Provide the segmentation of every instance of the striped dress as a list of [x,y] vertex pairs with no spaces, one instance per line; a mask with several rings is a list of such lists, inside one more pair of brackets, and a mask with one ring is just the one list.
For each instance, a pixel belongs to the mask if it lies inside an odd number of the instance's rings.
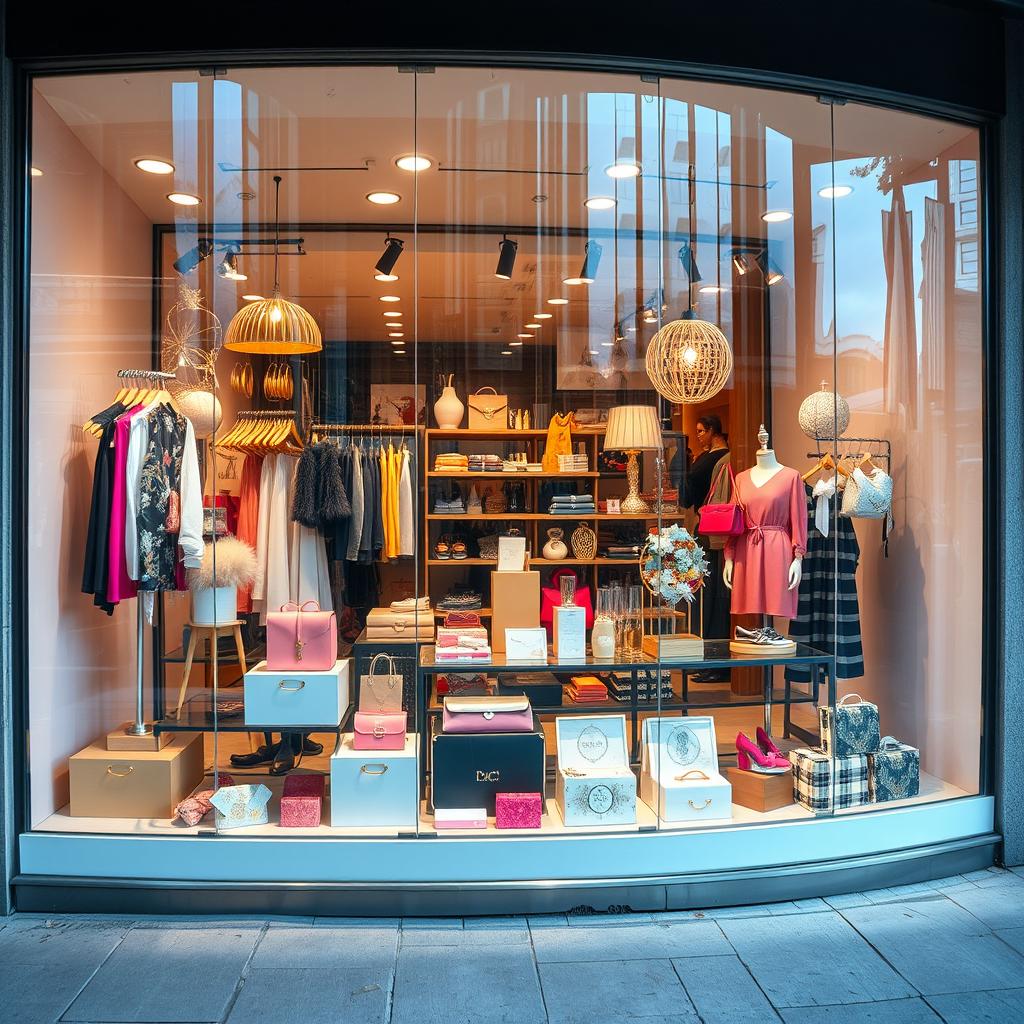
[[[829,537],[824,537],[815,526],[811,488],[807,487],[809,521],[807,551],[802,563],[802,576],[799,590],[797,616],[790,621],[789,634],[791,639],[836,656],[836,679],[860,678],[864,673],[858,598],[855,577],[860,551],[852,519],[832,516]],[[809,682],[810,674],[808,666],[792,666],[785,669],[785,679],[795,682]]]

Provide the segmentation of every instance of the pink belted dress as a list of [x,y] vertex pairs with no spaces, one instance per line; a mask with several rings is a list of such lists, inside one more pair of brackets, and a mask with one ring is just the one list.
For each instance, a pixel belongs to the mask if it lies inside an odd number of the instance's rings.
[[805,489],[799,472],[784,466],[760,487],[754,486],[749,469],[736,476],[736,498],[743,507],[746,526],[744,534],[728,538],[724,556],[734,562],[731,607],[732,614],[758,613],[792,618],[796,615],[799,588],[789,589],[788,574],[793,558],[804,556],[807,542],[807,509]]

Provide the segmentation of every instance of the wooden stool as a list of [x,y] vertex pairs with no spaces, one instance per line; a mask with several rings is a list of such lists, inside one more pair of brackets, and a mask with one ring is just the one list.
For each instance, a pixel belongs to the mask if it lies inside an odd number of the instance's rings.
[[189,623],[190,631],[178,701],[174,716],[179,719],[190,677],[193,660],[201,631],[205,631],[208,636],[208,642],[211,658],[216,659],[218,655],[217,639],[221,636],[233,635],[239,664],[244,675],[247,671],[244,649],[240,627],[243,621],[238,619],[214,625]]

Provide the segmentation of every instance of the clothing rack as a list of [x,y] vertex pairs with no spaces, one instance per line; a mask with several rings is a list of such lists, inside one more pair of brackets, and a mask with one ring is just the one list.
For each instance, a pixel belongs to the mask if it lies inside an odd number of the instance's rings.
[[[842,457],[867,454],[871,459],[885,462],[885,471],[891,476],[892,468],[891,442],[888,438],[868,437],[844,437],[834,439],[821,439],[831,445],[836,445],[835,454]],[[888,539],[887,518],[882,518],[882,536],[883,556],[888,559]],[[819,441],[819,450],[807,454],[806,458],[820,458],[824,454]],[[844,452],[840,450],[839,445],[851,445],[851,450]],[[877,451],[871,451],[869,446],[874,446],[883,450]]]
[[118,379],[138,379],[165,380],[176,379],[176,373],[153,370],[133,369],[119,369],[117,373]]
[[393,433],[411,433],[423,430],[423,426],[412,424],[355,424],[333,423],[315,423],[310,427],[311,432],[331,433],[363,433],[370,432]]

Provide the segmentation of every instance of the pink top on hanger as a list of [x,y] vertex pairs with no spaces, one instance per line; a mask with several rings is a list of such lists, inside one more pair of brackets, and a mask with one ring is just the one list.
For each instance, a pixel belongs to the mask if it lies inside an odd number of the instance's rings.
[[107,600],[114,603],[137,596],[137,583],[128,576],[125,544],[127,478],[126,467],[131,419],[144,407],[141,403],[126,411],[118,418],[115,425],[114,448],[115,452],[108,546],[108,573]]
[[736,497],[744,508],[746,527],[744,534],[727,538],[724,556],[734,562],[731,607],[732,614],[758,613],[793,618],[797,613],[798,588],[789,589],[788,574],[793,558],[805,556],[808,520],[805,488],[799,473],[791,468],[783,467],[760,487],[754,486],[749,469],[736,476]]

